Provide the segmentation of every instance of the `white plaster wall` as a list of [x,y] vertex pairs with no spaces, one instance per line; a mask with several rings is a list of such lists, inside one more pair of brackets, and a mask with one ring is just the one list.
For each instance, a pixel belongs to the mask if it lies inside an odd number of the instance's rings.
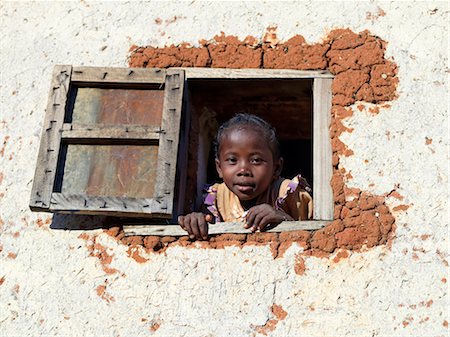
[[[0,4],[1,10],[0,171],[0,336],[257,336],[254,326],[263,326],[273,316],[269,308],[274,304],[281,305],[288,314],[269,334],[277,336],[448,336],[448,282],[449,278],[448,259],[448,73],[448,2],[428,2],[198,2],[4,2]],[[37,224],[51,218],[49,214],[29,212],[28,203],[53,64],[108,66],[127,66],[127,51],[132,44],[161,46],[185,41],[195,44],[199,39],[210,38],[222,31],[243,38],[248,35],[262,37],[268,25],[276,25],[279,38],[283,40],[300,33],[310,42],[317,42],[335,27],[349,28],[356,32],[367,29],[388,42],[387,55],[399,65],[399,98],[375,116],[365,110],[344,121],[356,130],[340,137],[355,153],[341,161],[354,178],[348,184],[380,195],[390,192],[396,184],[404,200],[389,199],[389,207],[408,203],[409,209],[395,213],[398,228],[391,249],[384,246],[353,254],[338,263],[314,257],[305,258],[307,270],[301,277],[294,272],[295,256],[302,248],[293,245],[282,258],[274,260],[268,247],[230,248],[215,250],[172,248],[163,255],[145,255],[150,261],[140,264],[127,256],[126,249],[104,233],[97,238],[113,257],[110,267],[120,271],[110,275],[105,273],[96,257],[91,257],[79,231],[56,231]],[[110,302],[97,295],[96,288],[105,284]],[[160,325],[155,332],[149,328],[155,323]],[[433,142],[426,146],[426,136]]]

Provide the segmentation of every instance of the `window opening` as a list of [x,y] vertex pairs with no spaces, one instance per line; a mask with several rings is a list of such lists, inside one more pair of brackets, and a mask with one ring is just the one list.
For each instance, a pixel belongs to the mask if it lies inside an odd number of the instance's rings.
[[[313,186],[312,165],[313,160],[312,145],[312,79],[259,79],[194,79],[186,81],[191,102],[190,107],[195,111],[192,115],[197,116],[201,122],[199,129],[201,133],[215,134],[214,128],[231,118],[236,112],[247,112],[260,116],[276,128],[284,161],[282,177],[291,178],[300,172]],[[208,153],[208,158],[206,163],[201,162],[204,158],[199,158],[197,190],[198,196],[204,184],[220,181],[215,168],[213,147],[211,137],[208,137],[208,142],[200,142],[199,153]],[[214,130],[205,130],[205,125],[209,126]],[[211,119],[205,124],[204,119]]]

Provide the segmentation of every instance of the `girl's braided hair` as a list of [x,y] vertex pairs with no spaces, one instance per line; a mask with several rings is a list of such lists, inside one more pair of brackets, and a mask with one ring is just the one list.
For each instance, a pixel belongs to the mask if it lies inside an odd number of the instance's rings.
[[228,131],[233,130],[239,130],[248,127],[257,131],[260,132],[269,145],[274,158],[277,159],[280,157],[280,147],[275,128],[267,122],[261,118],[255,115],[246,113],[239,113],[221,125],[217,133],[214,143],[215,156],[218,160],[221,142],[224,136]]

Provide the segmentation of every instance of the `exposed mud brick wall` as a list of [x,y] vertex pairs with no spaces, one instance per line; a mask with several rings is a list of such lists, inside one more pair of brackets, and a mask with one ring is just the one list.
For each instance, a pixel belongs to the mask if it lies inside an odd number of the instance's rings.
[[[262,41],[249,37],[241,41],[235,37],[222,34],[208,41],[200,41],[200,47],[192,47],[188,45],[172,46],[161,48],[132,46],[129,64],[132,67],[209,67],[232,68],[294,69],[303,70],[328,70],[335,75],[332,86],[332,122],[330,126],[330,134],[333,152],[333,168],[334,172],[331,182],[334,194],[334,222],[317,232],[298,231],[282,233],[227,234],[211,237],[209,241],[192,243],[185,237],[178,239],[171,237],[133,237],[123,238],[119,228],[111,229],[109,233],[131,247],[142,246],[148,251],[162,252],[171,245],[177,245],[210,248],[221,248],[231,245],[241,246],[250,245],[270,245],[274,257],[282,256],[285,250],[294,242],[300,244],[307,254],[326,256],[338,249],[358,250],[364,246],[371,247],[387,243],[395,228],[395,219],[385,202],[386,196],[395,196],[397,192],[393,190],[387,195],[377,196],[361,190],[347,187],[346,182],[351,176],[340,163],[341,156],[350,156],[354,153],[338,138],[342,133],[353,131],[343,125],[342,120],[355,113],[350,106],[358,100],[388,106],[385,102],[392,100],[396,97],[396,89],[398,82],[396,64],[384,57],[386,42],[366,31],[355,33],[348,29],[337,29],[329,33],[322,43],[307,44],[302,36],[298,35],[284,42],[278,41],[274,28],[269,28]],[[376,106],[370,111],[375,114],[379,111]],[[299,274],[302,268],[299,260]]]

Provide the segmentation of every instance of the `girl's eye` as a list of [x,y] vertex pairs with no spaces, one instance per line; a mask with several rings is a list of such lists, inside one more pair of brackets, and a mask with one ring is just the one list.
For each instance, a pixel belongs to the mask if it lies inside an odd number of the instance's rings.
[[236,161],[236,158],[233,157],[229,157],[225,159],[226,162],[230,164],[232,164],[236,163],[237,159]]
[[262,163],[262,158],[256,157],[252,157],[254,158],[251,158],[250,162],[253,164],[258,164]]

